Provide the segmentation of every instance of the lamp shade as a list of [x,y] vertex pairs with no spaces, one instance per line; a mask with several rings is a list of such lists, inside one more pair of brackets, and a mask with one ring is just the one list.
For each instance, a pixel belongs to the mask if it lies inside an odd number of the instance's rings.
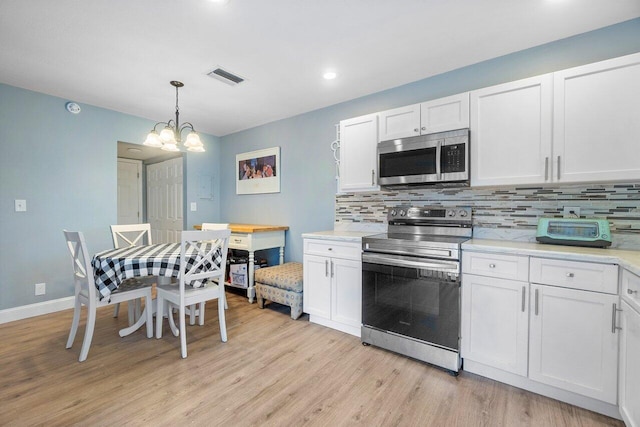
[[193,131],[188,134],[188,135],[184,144],[184,146],[188,148],[193,147],[203,147],[203,145],[200,139],[198,134],[194,131]]
[[160,133],[159,137],[162,142],[166,145],[167,144],[171,144],[175,145],[176,143],[175,134],[174,129],[168,126],[167,125]]
[[147,136],[147,137],[143,144],[144,145],[152,147],[162,147],[162,143],[160,140],[158,133],[155,131],[151,131]]

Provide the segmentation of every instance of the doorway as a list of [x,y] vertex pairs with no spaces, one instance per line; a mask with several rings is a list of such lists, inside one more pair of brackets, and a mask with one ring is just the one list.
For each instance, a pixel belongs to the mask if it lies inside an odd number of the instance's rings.
[[181,231],[184,225],[183,180],[183,153],[171,153],[155,148],[118,141],[118,199],[118,224],[150,223],[153,243],[168,243],[179,242]]

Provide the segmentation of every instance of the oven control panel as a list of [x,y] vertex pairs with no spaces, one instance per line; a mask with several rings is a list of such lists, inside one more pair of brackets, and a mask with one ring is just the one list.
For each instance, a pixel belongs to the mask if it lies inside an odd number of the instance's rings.
[[425,207],[399,206],[390,209],[388,213],[388,221],[393,221],[406,219],[428,221],[432,220],[435,221],[449,220],[457,222],[460,221],[471,221],[472,214],[471,207],[454,207],[450,208],[438,207]]

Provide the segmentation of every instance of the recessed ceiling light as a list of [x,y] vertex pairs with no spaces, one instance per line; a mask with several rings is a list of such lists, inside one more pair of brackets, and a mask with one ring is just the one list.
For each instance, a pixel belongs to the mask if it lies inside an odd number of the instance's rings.
[[212,3],[220,5],[224,5],[228,3],[230,1],[228,0],[210,0]]
[[329,80],[335,79],[337,77],[337,73],[332,71],[330,71],[325,73],[324,72],[323,77],[324,79]]
[[141,149],[135,148],[128,148],[127,151],[133,153],[141,153],[142,151]]

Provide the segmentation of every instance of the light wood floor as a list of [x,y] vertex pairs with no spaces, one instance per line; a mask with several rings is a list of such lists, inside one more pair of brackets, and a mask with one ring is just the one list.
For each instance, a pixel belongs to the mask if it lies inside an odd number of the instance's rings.
[[264,310],[248,304],[246,298],[229,293],[228,343],[220,342],[216,304],[208,304],[206,326],[189,326],[187,333],[189,357],[181,360],[178,339],[170,334],[165,320],[164,337],[159,340],[146,338],[142,330],[129,337],[119,338],[117,330],[126,325],[126,308],[118,319],[112,319],[110,308],[100,309],[92,346],[86,362],[77,362],[83,334],[79,332],[72,350],[64,349],[72,314],[72,310],[0,325],[0,425],[110,425],[151,425],[298,426],[302,425],[325,426],[359,425],[370,426],[622,426],[622,422],[464,372],[456,378],[439,369],[374,347],[362,347],[359,339],[309,322],[306,315],[295,321],[290,320],[287,308],[273,304]]

